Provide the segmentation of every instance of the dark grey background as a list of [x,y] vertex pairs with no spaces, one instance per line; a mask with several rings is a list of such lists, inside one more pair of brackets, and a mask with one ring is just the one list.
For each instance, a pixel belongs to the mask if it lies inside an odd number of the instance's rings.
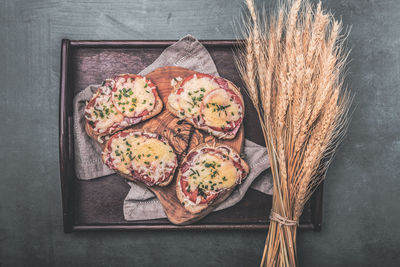
[[[0,164],[1,168],[0,197],[0,266],[156,266],[255,266],[259,264],[266,232],[117,232],[64,234],[62,227],[61,197],[58,164],[58,113],[60,50],[61,39],[177,39],[189,33],[201,39],[229,39],[235,37],[231,22],[237,18],[242,6],[242,0],[228,1],[203,0],[189,1],[179,0],[135,1],[121,0],[110,3],[106,1],[12,1],[0,0]],[[400,147],[400,0],[326,0],[323,5],[343,20],[345,25],[353,25],[348,44],[353,48],[347,85],[356,93],[356,107],[348,135],[328,173],[324,198],[323,229],[321,233],[305,232],[298,235],[299,258],[302,266],[400,266],[400,183],[399,179]]]

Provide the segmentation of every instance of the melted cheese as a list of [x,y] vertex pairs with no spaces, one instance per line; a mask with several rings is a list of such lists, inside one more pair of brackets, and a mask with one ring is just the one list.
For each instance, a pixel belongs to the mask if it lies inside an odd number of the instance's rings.
[[176,77],[170,80],[172,81],[170,83],[172,87],[175,87],[178,82],[182,81],[182,77]]
[[231,123],[229,122],[234,122],[240,118],[242,113],[242,109],[240,105],[235,102],[224,89],[221,89],[210,92],[204,99],[202,106],[202,114],[206,125],[213,127],[225,127]]
[[126,78],[120,77],[117,81],[115,85],[117,90],[113,94],[113,99],[114,103],[119,111],[128,117],[136,117],[146,110],[150,111],[154,109],[156,99],[152,91],[155,88],[150,88],[147,82],[145,77],[141,78]]
[[104,133],[108,131],[110,127],[114,125],[114,123],[118,123],[123,121],[123,115],[116,109],[111,100],[111,96],[104,93],[105,92],[100,91],[99,93],[95,95],[95,101],[94,105],[84,111],[91,115],[86,117],[88,120],[93,122],[97,122],[93,130],[100,133]]
[[[168,97],[168,102],[170,106],[174,108],[174,109],[179,111],[180,110],[179,99],[180,98],[179,95],[174,94],[176,93],[171,93]],[[179,115],[181,115],[180,113]]]
[[220,189],[229,188],[235,185],[238,176],[238,172],[232,161],[228,158],[224,159],[219,156],[207,153],[199,154],[194,161],[195,163],[183,174],[188,177],[189,177],[188,182],[189,187],[187,190],[193,191],[198,187],[204,190],[209,191],[216,191]]
[[173,151],[173,150],[168,144],[161,141],[156,138],[149,138],[139,134],[131,133],[130,135],[113,139],[111,145],[111,157],[115,159],[114,164],[121,173],[129,174],[130,170],[137,171],[140,173],[145,174],[157,181],[163,178],[165,174],[165,171],[169,171],[173,169],[175,164],[176,156]]
[[219,87],[219,85],[213,80],[207,77],[198,78],[195,74],[193,78],[186,82],[183,86],[183,92],[179,96],[179,106],[182,111],[187,115],[193,116],[193,115],[197,116],[199,112],[201,102],[206,94],[211,91]]

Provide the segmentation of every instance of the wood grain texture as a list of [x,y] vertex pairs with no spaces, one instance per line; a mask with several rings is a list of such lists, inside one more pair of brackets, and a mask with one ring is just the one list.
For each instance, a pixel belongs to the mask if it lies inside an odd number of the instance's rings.
[[[211,145],[225,144],[235,149],[237,153],[241,153],[244,139],[243,123],[234,139],[228,140],[221,140],[201,130],[197,129],[187,122],[179,119],[166,109],[165,106],[168,101],[168,97],[172,90],[171,80],[176,77],[180,77],[184,78],[196,73],[195,71],[175,66],[169,66],[156,69],[145,77],[149,79],[157,86],[158,93],[164,104],[164,108],[160,114],[142,123],[140,123],[130,128],[159,134],[165,137],[173,148],[177,156],[179,165],[180,164],[189,151],[204,143]],[[179,168],[178,166],[175,176],[171,183],[166,187],[156,186],[148,187],[159,199],[170,222],[179,225],[186,225],[199,220],[209,214],[216,206],[229,196],[230,191],[217,201],[201,212],[196,214],[192,214],[183,207],[176,195],[176,178]],[[137,182],[133,179],[129,179],[135,182]]]

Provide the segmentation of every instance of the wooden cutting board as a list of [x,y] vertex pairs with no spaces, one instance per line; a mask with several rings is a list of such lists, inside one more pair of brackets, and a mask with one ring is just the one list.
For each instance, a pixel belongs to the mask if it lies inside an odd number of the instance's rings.
[[[239,153],[241,152],[244,138],[243,124],[234,139],[228,140],[221,140],[214,137],[203,131],[197,129],[187,122],[183,122],[166,110],[165,105],[168,96],[172,90],[171,81],[174,77],[180,77],[184,78],[196,72],[191,70],[179,67],[170,66],[159,68],[145,76],[156,84],[160,98],[163,99],[164,107],[161,113],[150,119],[133,127],[135,129],[141,129],[160,134],[166,137],[171,145],[174,149],[177,155],[179,164],[189,151],[199,145],[204,143],[215,144],[225,144],[231,146]],[[176,195],[176,183],[177,169],[173,180],[167,187],[158,187],[160,186],[149,187],[155,194],[160,201],[169,220],[173,223],[179,225],[189,224],[201,219],[212,211],[214,207],[224,200],[230,193],[221,198],[208,208],[199,213],[194,215],[184,209]]]

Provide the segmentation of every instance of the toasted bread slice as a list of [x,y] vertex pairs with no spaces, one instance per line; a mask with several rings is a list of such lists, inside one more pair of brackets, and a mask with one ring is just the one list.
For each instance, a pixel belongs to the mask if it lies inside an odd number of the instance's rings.
[[[183,119],[197,128],[205,131],[221,139],[233,139],[241,126],[245,112],[244,101],[239,89],[230,81],[220,77],[216,77],[205,74],[198,73],[182,79],[175,78],[171,82],[172,90],[167,102],[166,105],[167,110],[176,116]],[[230,100],[234,99],[238,102],[237,106],[240,106],[240,110],[235,112],[237,117],[240,117],[235,121],[230,121],[232,127],[230,128],[222,126],[221,129],[207,125],[204,120],[204,113],[202,109],[196,110],[194,111],[189,109],[181,108],[179,102],[175,96],[179,94],[183,90],[182,85],[197,77],[198,79],[205,78],[214,79],[215,83],[212,85],[216,87],[209,91],[201,87],[202,84],[195,85],[202,91],[197,92],[197,102],[203,101],[210,92],[219,89],[229,92],[233,96]],[[225,106],[219,106],[222,115],[230,115],[230,113],[234,114],[233,111],[226,112],[223,108],[231,105],[227,105]],[[190,102],[193,100],[187,99],[183,102],[187,102],[193,106],[197,103]],[[193,113],[188,115],[188,111]],[[193,92],[199,91],[197,89]]]
[[138,181],[150,186],[158,185],[159,186],[166,186],[171,182],[178,164],[177,157],[172,148],[168,143],[167,139],[157,134],[131,129],[127,129],[119,132],[111,136],[103,148],[102,159],[105,164],[121,176],[132,181]]
[[176,184],[176,193],[179,200],[190,213],[195,214],[199,213],[208,208],[214,207],[225,200],[233,190],[238,183],[239,185],[249,172],[249,166],[240,156],[234,149],[226,145],[211,146],[207,144],[203,144],[191,150],[183,160],[179,169]]
[[88,135],[101,144],[111,135],[126,128],[151,118],[155,116],[161,112],[164,104],[158,94],[156,87],[151,80],[141,76],[133,74],[122,74],[116,76],[112,79],[105,80],[102,85],[95,93],[92,98],[88,103],[85,110],[85,129]]

